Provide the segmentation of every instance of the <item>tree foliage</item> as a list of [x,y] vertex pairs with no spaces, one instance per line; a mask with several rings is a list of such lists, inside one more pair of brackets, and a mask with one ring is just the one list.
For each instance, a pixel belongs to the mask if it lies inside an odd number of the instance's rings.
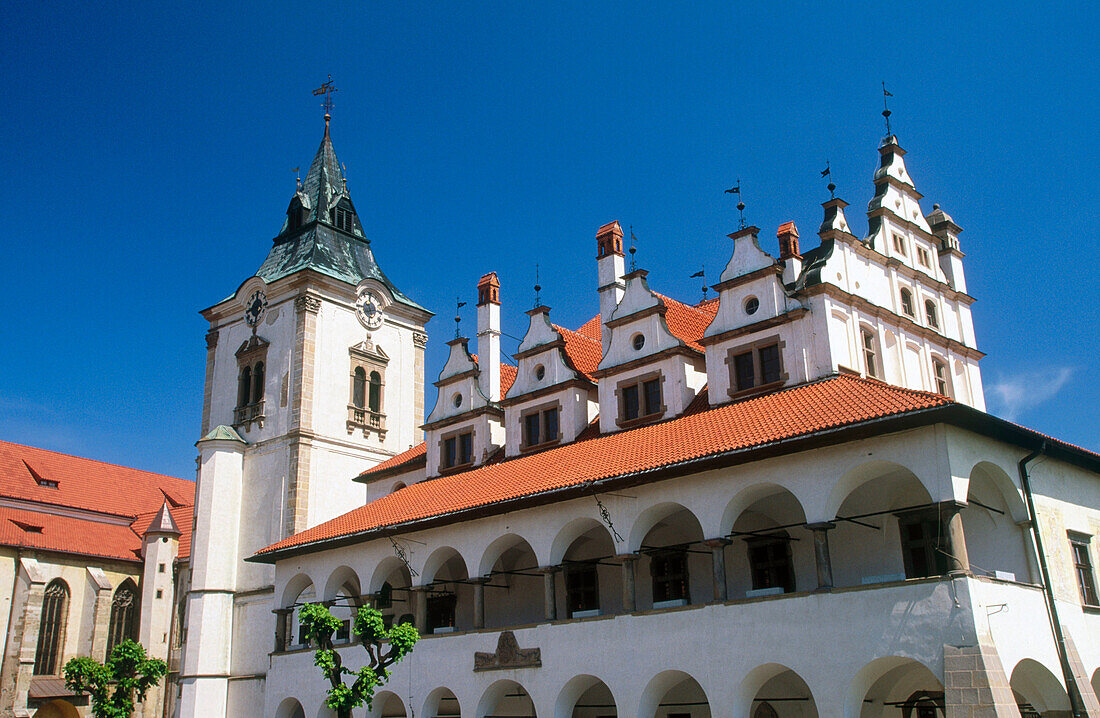
[[63,669],[67,688],[78,694],[89,694],[92,706],[92,715],[96,718],[130,718],[134,710],[135,700],[141,702],[149,689],[157,684],[167,674],[167,665],[160,659],[148,657],[140,644],[131,640],[125,640],[115,646],[105,665],[89,657],[76,657],[67,662]]
[[[325,605],[310,602],[300,608],[299,619],[309,640],[318,647],[314,661],[330,684],[326,704],[341,718],[350,718],[352,709],[364,705],[371,708],[376,689],[384,685],[389,676],[389,668],[409,653],[419,638],[416,628],[411,623],[403,623],[386,631],[381,613],[371,607],[359,607],[355,613],[351,629],[361,640],[368,657],[368,664],[357,671],[344,667],[340,654],[333,647],[333,635],[342,624]],[[350,685],[344,682],[345,677],[352,679]]]

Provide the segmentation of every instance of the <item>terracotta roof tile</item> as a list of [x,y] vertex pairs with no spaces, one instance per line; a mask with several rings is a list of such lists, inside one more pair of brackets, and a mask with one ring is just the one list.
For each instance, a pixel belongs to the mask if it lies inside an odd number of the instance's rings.
[[598,337],[594,339],[578,331],[574,331],[555,325],[555,329],[559,331],[565,342],[565,352],[576,369],[584,374],[589,380],[596,381],[591,375],[596,369],[602,357],[602,345]]
[[[683,303],[671,298],[658,294],[665,304],[667,309],[665,317],[670,331],[678,338],[694,349],[702,351],[702,346],[699,341],[718,310],[719,304],[717,299],[708,300],[694,306]],[[599,314],[581,326],[576,332],[597,342],[601,342],[602,327]]]
[[874,419],[950,404],[951,400],[932,393],[910,390],[850,376],[839,376],[743,401],[683,415],[673,420],[577,442],[541,452],[412,485],[263,549],[259,554],[434,517],[594,481],[668,466],[697,458],[760,445]]
[[[98,520],[4,507],[0,509],[0,545],[34,549],[126,561],[141,561],[141,540],[133,525],[106,522]],[[180,558],[189,557],[191,517],[190,507],[178,509],[184,514],[186,529],[180,543]],[[151,520],[154,514],[149,514],[144,523]]]
[[398,454],[375,466],[360,473],[359,476],[368,476],[399,467],[405,464],[410,464],[415,460],[426,455],[426,442],[422,442],[405,451]]

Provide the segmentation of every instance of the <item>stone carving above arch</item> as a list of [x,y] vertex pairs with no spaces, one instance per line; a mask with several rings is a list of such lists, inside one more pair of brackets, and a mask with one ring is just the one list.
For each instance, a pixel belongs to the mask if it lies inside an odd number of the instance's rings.
[[474,672],[482,671],[541,667],[541,648],[520,648],[518,643],[512,631],[504,631],[499,635],[497,647],[495,653],[481,652],[475,652],[474,659]]

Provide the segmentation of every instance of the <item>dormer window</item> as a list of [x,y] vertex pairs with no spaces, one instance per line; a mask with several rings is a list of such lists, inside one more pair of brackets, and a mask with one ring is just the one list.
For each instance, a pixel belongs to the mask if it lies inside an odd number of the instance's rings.
[[619,384],[616,390],[619,400],[619,419],[618,424],[622,426],[630,423],[651,420],[658,417],[664,413],[665,409],[662,396],[662,377],[660,373],[656,373],[640,377],[636,377]]
[[930,300],[926,300],[925,306],[926,310],[926,317],[928,326],[934,329],[939,329],[938,313],[934,301]]
[[472,429],[464,432],[452,434],[444,437],[441,443],[441,470],[449,470],[463,467],[473,463],[473,434]]
[[730,387],[729,392],[731,396],[752,390],[764,388],[770,385],[778,384],[785,380],[782,368],[782,358],[780,342],[774,336],[751,345],[738,347],[730,350],[726,360],[730,368]]
[[561,437],[559,426],[559,411],[558,404],[550,406],[543,406],[530,409],[522,413],[523,439],[523,448],[531,448],[558,442]]
[[351,211],[341,207],[338,207],[333,209],[330,215],[331,221],[337,228],[352,234],[354,227],[354,215]]

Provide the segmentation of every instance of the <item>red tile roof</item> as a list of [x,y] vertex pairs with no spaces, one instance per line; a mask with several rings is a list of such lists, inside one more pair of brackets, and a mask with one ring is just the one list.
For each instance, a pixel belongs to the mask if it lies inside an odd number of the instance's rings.
[[422,520],[618,476],[633,474],[708,456],[806,435],[832,428],[954,403],[941,395],[895,387],[880,382],[848,376],[838,376],[747,400],[686,414],[669,421],[580,441],[538,453],[479,467],[470,471],[414,484],[329,521],[292,536],[260,551],[257,555]]
[[598,336],[594,339],[578,331],[574,331],[555,325],[555,329],[559,331],[565,342],[565,352],[576,369],[581,372],[590,380],[596,381],[591,375],[596,369],[602,357],[602,345]]
[[380,473],[387,472],[393,469],[409,464],[411,469],[414,461],[422,457],[426,456],[426,442],[422,442],[401,453],[398,454],[375,466],[360,473],[359,476],[369,476]]
[[[22,507],[0,509],[0,544],[127,560],[140,560],[141,535],[164,503],[168,500],[171,513],[181,531],[180,557],[189,556],[195,483],[191,481],[23,445],[0,441],[0,497],[23,502]],[[57,515],[65,510],[69,515]]]
[[[665,318],[671,333],[689,346],[702,352],[703,348],[699,341],[717,312],[719,304],[717,300],[709,300],[693,306],[659,294],[658,295],[665,303],[667,310]],[[602,330],[600,317],[598,314],[580,327],[576,332],[600,343]]]

